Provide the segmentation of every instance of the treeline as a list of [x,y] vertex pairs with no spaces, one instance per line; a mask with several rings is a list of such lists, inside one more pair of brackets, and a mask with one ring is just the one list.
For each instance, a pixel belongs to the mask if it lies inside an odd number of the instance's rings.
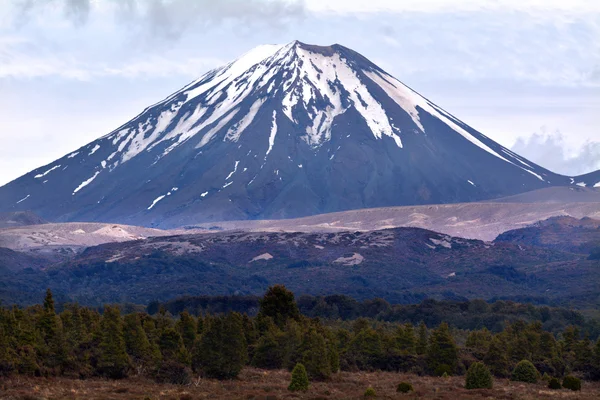
[[[587,319],[579,312],[563,308],[532,305],[499,300],[489,304],[482,300],[458,301],[438,301],[431,299],[425,300],[418,304],[404,305],[393,305],[382,299],[359,301],[345,295],[313,296],[304,295],[298,298],[297,302],[300,313],[311,318],[353,320],[359,318],[368,318],[380,321],[419,324],[422,320],[430,329],[444,322],[457,329],[472,330],[485,328],[495,333],[502,332],[507,322],[523,321],[528,322],[540,322],[543,329],[557,335],[569,326],[574,326],[585,332],[593,339],[600,337],[600,321],[593,319]],[[178,298],[165,303],[153,302],[147,307],[148,314],[156,314],[161,307],[174,315],[186,311],[194,315],[227,313],[232,311],[253,316],[258,314],[261,298],[257,296],[200,296]]]
[[256,316],[252,317],[236,312],[195,316],[183,310],[176,318],[163,307],[154,316],[141,311],[122,315],[118,307],[106,306],[102,314],[96,310],[69,304],[57,314],[51,291],[47,292],[44,304],[26,308],[0,308],[0,375],[70,376],[82,379],[97,376],[118,379],[133,375],[149,376],[159,382],[188,384],[195,375],[227,380],[236,377],[245,365],[266,369],[292,369],[299,364],[303,365],[309,378],[313,380],[325,380],[340,370],[357,371],[385,370],[437,375],[464,374],[471,365],[480,361],[497,377],[515,376],[515,366],[525,360],[535,365],[535,376],[561,377],[572,373],[586,379],[600,379],[600,341],[594,342],[577,327],[568,327],[557,336],[543,329],[543,323],[518,321],[506,324],[503,330],[497,334],[485,329],[469,331],[463,346],[457,345],[457,332],[445,322],[431,330],[424,322],[399,324],[362,318],[351,321],[333,323],[303,315],[292,293],[282,286],[274,286],[260,299]]

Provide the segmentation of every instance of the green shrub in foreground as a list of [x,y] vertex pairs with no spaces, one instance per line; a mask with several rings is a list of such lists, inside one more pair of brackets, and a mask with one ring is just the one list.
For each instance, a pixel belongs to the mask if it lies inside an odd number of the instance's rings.
[[486,388],[490,389],[493,387],[493,383],[492,376],[489,370],[482,362],[476,362],[471,364],[467,372],[465,385],[466,389],[477,389]]
[[402,382],[398,384],[397,388],[397,392],[404,393],[408,393],[414,391],[414,390],[413,386],[410,383]]
[[297,363],[294,368],[292,372],[291,382],[287,390],[294,391],[304,391],[308,390],[309,386],[309,382],[307,373],[306,369],[303,364]]
[[548,384],[548,388],[551,389],[555,390],[563,388],[562,387],[560,381],[556,378],[551,378]]
[[580,379],[570,375],[567,375],[563,380],[562,386],[567,389],[569,389],[573,391],[580,391],[581,389],[581,381]]
[[539,373],[535,367],[530,361],[526,360],[521,360],[516,366],[512,372],[510,380],[514,381],[530,383],[536,383],[538,379]]
[[368,387],[370,388],[367,388],[364,394],[364,397],[367,398],[372,398],[376,397],[376,393],[374,389],[372,387]]

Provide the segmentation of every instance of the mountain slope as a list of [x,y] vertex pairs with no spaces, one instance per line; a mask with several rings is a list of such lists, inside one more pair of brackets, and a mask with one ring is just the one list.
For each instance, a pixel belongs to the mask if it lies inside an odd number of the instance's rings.
[[555,185],[570,185],[572,179],[555,174],[528,161],[476,131],[418,94],[354,51],[339,45],[323,47],[304,44],[296,41],[284,46],[260,46],[230,64],[212,71],[142,113],[113,132],[48,165],[38,169],[0,188],[0,211],[11,211],[29,209],[52,221],[105,221],[164,227],[219,220],[298,217],[320,213],[363,208],[403,205],[466,202],[505,196]]
[[392,302],[415,302],[427,297],[452,299],[526,296],[539,297],[551,302],[572,298],[587,302],[597,302],[597,284],[600,274],[597,261],[589,261],[578,255],[519,243],[501,242],[491,243],[454,237],[416,228],[401,228],[368,232],[304,233],[227,232],[159,237],[125,243],[111,243],[89,248],[68,261],[50,266],[41,271],[24,271],[1,277],[0,300],[25,302],[49,287],[59,296],[84,304],[101,304],[109,302],[133,302],[143,304],[155,299],[162,300],[188,295],[238,295],[263,293],[270,284],[282,283],[299,295],[347,294],[359,299],[380,297]]

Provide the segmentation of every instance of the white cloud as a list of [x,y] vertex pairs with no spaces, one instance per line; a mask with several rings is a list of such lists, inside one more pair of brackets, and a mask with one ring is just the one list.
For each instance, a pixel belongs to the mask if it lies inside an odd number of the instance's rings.
[[595,142],[589,141],[579,148],[575,149],[571,149],[568,142],[562,134],[557,131],[551,134],[547,133],[545,129],[542,129],[542,133],[537,133],[529,137],[523,138],[519,138],[512,148],[512,150],[546,168],[556,172],[571,176],[579,175],[600,169],[600,142]]

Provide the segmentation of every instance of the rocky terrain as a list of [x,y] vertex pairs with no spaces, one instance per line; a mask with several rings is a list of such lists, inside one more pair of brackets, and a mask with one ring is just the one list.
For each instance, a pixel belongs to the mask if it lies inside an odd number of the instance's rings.
[[[274,283],[283,283],[298,294],[344,294],[360,299],[382,297],[392,302],[410,303],[429,297],[444,299],[485,298],[527,298],[531,301],[554,304],[585,306],[595,301],[600,273],[598,260],[588,260],[588,254],[519,241],[498,240],[493,242],[461,238],[417,228],[397,228],[365,232],[355,231],[313,233],[291,232],[222,232],[179,234],[89,247],[65,260],[38,268],[30,268],[19,273],[3,274],[1,295],[5,300],[24,302],[50,286],[57,295],[85,304],[100,304],[106,302],[130,302],[144,304],[153,300],[164,300],[185,295],[236,295],[261,293]],[[509,232],[505,237],[515,236]]]

